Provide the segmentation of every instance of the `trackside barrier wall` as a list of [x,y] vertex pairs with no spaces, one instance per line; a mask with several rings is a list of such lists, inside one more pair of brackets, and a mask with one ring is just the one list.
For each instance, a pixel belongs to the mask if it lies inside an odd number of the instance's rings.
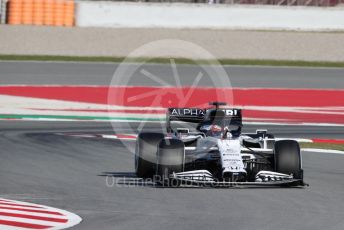
[[8,8],[8,24],[15,25],[36,25],[59,26],[74,26],[75,8],[75,4],[74,0],[9,0]]
[[157,27],[162,28],[201,28],[224,29],[266,29],[289,30],[344,30],[344,7],[325,8],[315,7],[257,6],[240,5],[206,4],[181,4],[175,3],[171,4],[161,3],[143,3],[84,1],[79,1],[76,16],[76,25],[82,27],[108,27],[147,28]]

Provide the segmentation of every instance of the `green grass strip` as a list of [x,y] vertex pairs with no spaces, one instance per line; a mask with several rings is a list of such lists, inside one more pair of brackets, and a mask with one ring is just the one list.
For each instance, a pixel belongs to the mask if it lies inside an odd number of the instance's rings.
[[[223,65],[242,65],[275,66],[289,66],[312,67],[344,67],[344,62],[337,62],[315,61],[288,60],[280,60],[240,59],[230,59],[208,60],[195,60],[183,58],[173,58],[177,64],[213,64],[217,61]],[[39,55],[0,55],[0,60],[15,61],[49,61],[80,62],[112,62],[117,63],[121,62],[126,58],[122,57],[102,57],[92,56],[88,57],[80,56],[61,56]],[[135,58],[127,59],[127,62],[135,63],[140,62],[152,63],[163,64],[170,63],[170,58],[147,58],[143,57],[141,58]]]

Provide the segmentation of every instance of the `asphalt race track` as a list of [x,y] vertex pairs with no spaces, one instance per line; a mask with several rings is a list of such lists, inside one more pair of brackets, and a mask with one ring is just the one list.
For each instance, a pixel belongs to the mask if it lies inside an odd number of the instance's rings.
[[[0,193],[1,197],[38,203],[68,210],[81,216],[84,220],[73,229],[184,229],[278,229],[282,230],[299,229],[326,229],[341,230],[344,223],[343,217],[344,211],[344,159],[342,155],[318,153],[303,153],[303,165],[305,172],[305,179],[311,186],[306,188],[201,189],[187,188],[178,189],[160,188],[138,183],[129,184],[138,180],[133,176],[134,166],[133,156],[120,141],[103,139],[82,138],[60,135],[55,133],[83,132],[88,133],[104,133],[113,132],[109,123],[33,122],[1,121],[0,126],[1,165],[0,169],[1,181]],[[288,135],[290,131],[280,131],[281,136]],[[113,185],[115,179],[121,182],[120,186]],[[308,136],[314,136],[311,131]]]
[[[67,85],[110,85],[114,72],[118,68],[118,64],[110,63],[60,63],[50,62],[46,63],[38,62],[0,62],[0,84],[29,84],[42,85],[46,84]],[[225,66],[224,69],[230,78],[231,84],[234,87],[282,88],[344,89],[344,70],[341,68],[315,68],[293,67],[273,67]],[[174,80],[171,65],[167,64],[145,64],[141,67],[169,83],[174,84]],[[182,85],[191,85],[198,72],[202,69],[215,68],[206,66],[178,65],[177,67]],[[133,85],[149,86],[158,84],[139,73],[134,72],[135,82],[132,82]],[[199,83],[200,86],[208,86],[212,83],[209,77],[204,77]],[[135,69],[138,65],[130,64],[128,69]]]
[[[83,221],[72,229],[92,230],[173,229],[189,229],[270,230],[342,230],[344,225],[344,155],[307,152],[303,152],[303,167],[305,171],[305,181],[311,185],[305,188],[241,188],[233,189],[157,188],[149,184],[143,184],[133,175],[134,167],[134,158],[121,141],[105,139],[73,137],[59,134],[78,133],[126,133],[128,130],[114,129],[108,122],[64,122],[22,121],[0,121],[0,197],[25,201],[56,207],[70,211],[82,217]],[[75,71],[75,75],[67,77],[68,68],[50,74],[34,65],[44,65],[40,63],[34,63],[32,69],[22,67],[31,63],[17,63],[17,71],[0,62],[0,84],[105,84],[111,77],[98,77],[96,82],[89,77],[85,80],[82,74],[85,70]],[[301,137],[308,138],[315,137],[344,139],[343,127],[269,126],[268,129],[278,137]],[[318,74],[309,88],[343,88],[343,69],[328,70],[328,81],[318,77],[326,74],[327,69],[306,69],[297,86],[306,88],[307,76]],[[270,75],[270,87],[296,87],[295,83],[285,86]],[[288,68],[278,68],[279,71],[296,77],[301,68],[292,68],[288,74]],[[251,87],[244,82],[249,78],[239,78],[236,86]],[[253,131],[260,126],[247,126],[244,131]],[[49,63],[46,68],[60,68],[59,64]],[[149,124],[145,128],[152,130],[159,127]],[[37,77],[48,75],[46,82]],[[252,67],[238,67],[250,72]],[[133,123],[131,128],[136,128],[137,124]],[[91,68],[86,64],[75,64],[84,66]],[[133,146],[135,142],[126,142]],[[29,72],[26,76],[24,69]],[[95,75],[97,69],[93,69]]]

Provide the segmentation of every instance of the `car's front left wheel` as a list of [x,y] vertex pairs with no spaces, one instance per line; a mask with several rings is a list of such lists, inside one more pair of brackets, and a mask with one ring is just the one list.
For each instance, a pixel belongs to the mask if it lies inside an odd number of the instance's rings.
[[140,133],[137,138],[136,144],[135,155],[135,172],[138,177],[145,178],[152,178],[155,173],[156,160],[158,145],[160,141],[164,138],[164,134],[160,133],[154,133],[146,132],[144,133]]
[[172,186],[174,187],[179,186],[179,181],[170,177],[172,173],[184,172],[184,161],[185,159],[184,144],[181,140],[177,139],[162,139],[159,144],[157,154],[156,176],[156,182],[162,185],[168,186]]

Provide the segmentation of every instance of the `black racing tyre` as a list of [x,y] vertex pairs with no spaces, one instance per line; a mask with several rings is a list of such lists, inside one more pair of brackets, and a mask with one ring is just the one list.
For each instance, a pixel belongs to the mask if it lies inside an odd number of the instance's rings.
[[158,148],[157,157],[156,177],[155,178],[159,184],[168,186],[172,187],[176,187],[181,184],[176,180],[169,178],[170,174],[174,173],[183,172],[184,170],[184,161],[185,159],[184,144],[181,140],[177,139],[164,139],[160,141]]
[[294,178],[297,179],[303,179],[303,171],[301,167],[302,167],[300,148],[299,143],[293,140],[282,140],[280,141],[276,141],[274,146],[275,162],[275,168],[276,172],[287,174],[293,174]]
[[145,132],[147,133],[140,133],[137,138],[136,144],[135,155],[135,172],[138,177],[145,178],[152,178],[155,173],[156,160],[156,156],[159,142],[164,138],[164,134],[160,133],[151,133]]

